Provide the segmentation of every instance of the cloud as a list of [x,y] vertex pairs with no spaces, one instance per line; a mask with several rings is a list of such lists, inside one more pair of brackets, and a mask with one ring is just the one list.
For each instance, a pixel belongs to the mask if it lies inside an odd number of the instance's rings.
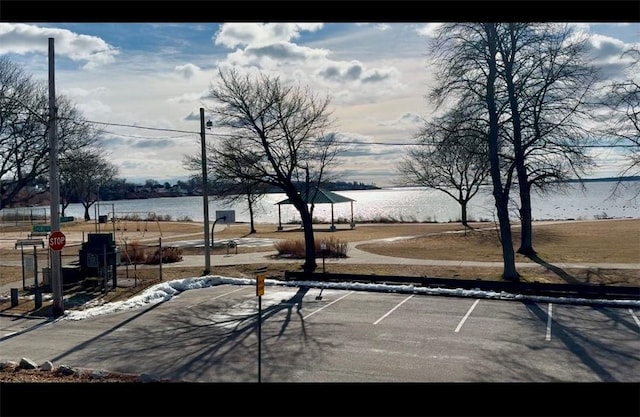
[[316,76],[324,80],[340,83],[348,82],[369,83],[378,83],[390,80],[395,80],[399,78],[400,74],[398,70],[392,67],[382,68],[376,68],[366,69],[364,65],[360,61],[340,62],[333,61],[326,64],[315,72]]
[[398,118],[390,120],[384,120],[379,122],[378,125],[387,127],[408,126],[414,127],[423,123],[424,119],[419,114],[407,112],[402,114]]
[[33,53],[41,54],[48,51],[48,38],[55,38],[55,54],[63,56],[75,62],[84,62],[83,68],[88,70],[115,62],[115,56],[119,54],[118,50],[98,37],[87,35],[79,35],[65,29],[53,28],[45,28],[33,25],[6,23],[0,23],[0,54],[11,53],[22,55]]
[[316,73],[319,77],[329,80],[338,82],[342,82],[343,80],[352,81],[358,80],[363,72],[363,66],[360,62],[354,61],[346,62],[341,63],[335,62],[330,63],[319,69]]
[[239,49],[229,54],[224,64],[228,65],[248,67],[254,67],[272,70],[278,70],[285,66],[289,68],[291,63],[298,65],[313,65],[313,62],[321,62],[328,54],[327,50],[305,47],[286,42],[279,42],[266,45],[266,44],[258,46],[250,46],[243,49]]
[[302,31],[308,31],[313,32],[319,30],[323,27],[323,23],[224,23],[215,36],[215,44],[231,48],[246,46],[251,46],[256,47],[278,43],[287,42],[293,39],[299,38]]
[[607,36],[597,35],[590,35],[588,45],[588,53],[592,58],[592,64],[600,68],[600,70],[605,79],[612,80],[619,80],[625,78],[625,69],[629,66],[629,61],[628,57],[623,57],[624,50],[625,52],[630,46],[621,41]]
[[417,28],[416,31],[420,36],[423,36],[431,38],[434,37],[435,33],[438,29],[438,28],[442,26],[442,23],[428,23],[423,25],[422,25]]
[[65,89],[65,94],[71,98],[77,99],[95,96],[105,93],[107,89],[103,87],[97,87],[92,89],[88,89],[75,87]]
[[175,71],[185,79],[189,79],[196,75],[196,74],[200,72],[200,68],[196,65],[190,63],[182,65],[179,65],[175,67]]

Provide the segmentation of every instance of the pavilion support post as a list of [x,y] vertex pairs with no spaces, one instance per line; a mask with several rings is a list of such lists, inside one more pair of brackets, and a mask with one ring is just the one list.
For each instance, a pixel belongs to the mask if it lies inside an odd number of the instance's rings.
[[336,228],[334,222],[334,205],[332,202],[331,207],[331,225],[330,229],[331,231],[335,231]]
[[350,202],[351,210],[351,224],[350,222],[351,229],[354,229],[355,227],[354,219],[353,214],[353,201]]

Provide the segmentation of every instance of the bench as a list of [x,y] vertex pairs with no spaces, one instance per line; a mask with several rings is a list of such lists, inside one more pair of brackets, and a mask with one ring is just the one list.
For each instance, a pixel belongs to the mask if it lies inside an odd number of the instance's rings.
[[44,249],[44,241],[41,239],[18,239],[15,244],[15,249],[19,248],[18,247],[18,246],[22,247],[27,246],[40,246]]
[[47,237],[50,233],[51,232],[41,231],[34,231],[29,234],[29,239],[31,239],[34,237]]

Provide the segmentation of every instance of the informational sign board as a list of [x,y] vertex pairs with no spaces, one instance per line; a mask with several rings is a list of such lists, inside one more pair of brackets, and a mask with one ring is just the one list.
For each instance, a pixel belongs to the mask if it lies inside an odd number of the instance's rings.
[[262,296],[264,295],[265,283],[265,275],[261,274],[258,274],[256,280],[256,296]]
[[33,225],[32,228],[32,232],[39,233],[47,233],[51,232],[51,226],[49,225]]
[[99,266],[98,257],[97,255],[92,253],[88,253],[87,256],[87,267],[92,268],[96,268]]

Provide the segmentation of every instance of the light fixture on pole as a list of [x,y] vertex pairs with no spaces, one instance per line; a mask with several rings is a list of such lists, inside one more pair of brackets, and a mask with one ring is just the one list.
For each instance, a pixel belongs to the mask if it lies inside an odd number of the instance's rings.
[[[205,131],[204,108],[200,108],[200,122],[201,146],[202,183],[203,207],[204,223],[204,245],[205,267],[202,275],[208,275],[210,272],[210,249],[209,226],[209,205],[207,187],[208,189],[206,149]],[[209,125],[210,121],[206,124]]]

